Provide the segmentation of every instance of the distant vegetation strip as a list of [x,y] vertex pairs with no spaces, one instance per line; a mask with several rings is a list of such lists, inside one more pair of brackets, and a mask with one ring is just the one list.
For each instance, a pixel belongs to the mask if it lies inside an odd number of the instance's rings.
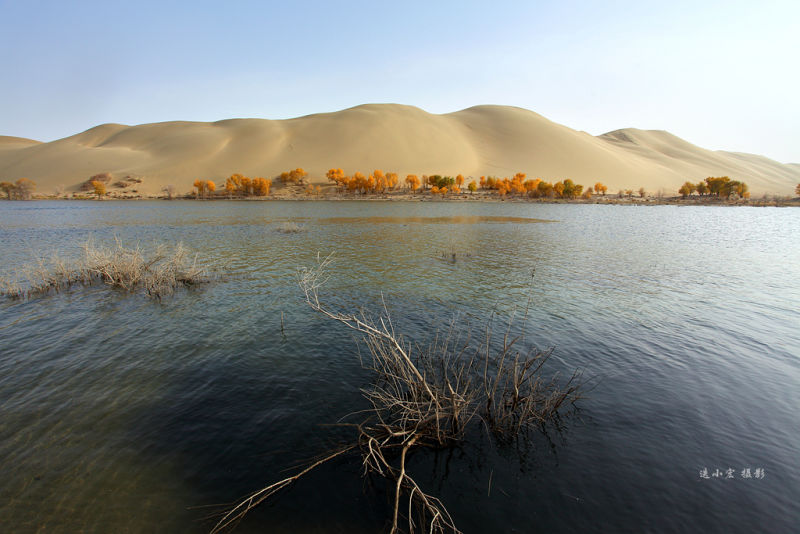
[[[500,197],[526,197],[534,199],[590,199],[595,195],[606,197],[609,187],[599,181],[588,187],[568,179],[551,182],[539,178],[529,179],[525,173],[517,173],[512,177],[481,176],[477,179],[459,174],[455,176],[408,174],[402,182],[398,174],[377,169],[367,174],[357,171],[350,175],[340,168],[330,168],[325,175],[339,195],[367,196],[394,193],[421,193],[436,196],[458,195],[468,191],[471,195],[480,190],[486,194],[494,194]],[[249,177],[236,173],[226,179],[223,189],[219,189],[214,181],[209,179],[195,179],[192,193],[184,196],[198,199],[219,198],[265,198],[271,195],[273,182],[271,178]],[[682,198],[687,199],[695,194],[699,197],[712,197],[731,200],[749,200],[751,195],[747,183],[723,176],[706,178],[696,183],[686,181],[677,191]],[[126,189],[143,182],[142,178],[128,176],[115,182],[112,173],[105,172],[92,176],[80,185],[80,191],[93,194],[95,198],[107,197],[109,187],[137,193],[135,189]],[[308,172],[301,167],[278,174],[276,178],[282,185],[300,187],[303,195],[320,197],[324,191],[321,186],[307,183]],[[37,184],[26,177],[15,182],[1,181],[0,188],[8,200],[27,200],[32,199]],[[638,190],[624,189],[618,191],[617,198],[647,197],[648,193],[643,187]],[[161,189],[165,197],[171,199],[179,196],[175,185],[167,185]],[[665,193],[661,190],[654,195],[658,198],[665,198]],[[793,192],[800,198],[800,183]],[[64,195],[61,187],[55,196]]]

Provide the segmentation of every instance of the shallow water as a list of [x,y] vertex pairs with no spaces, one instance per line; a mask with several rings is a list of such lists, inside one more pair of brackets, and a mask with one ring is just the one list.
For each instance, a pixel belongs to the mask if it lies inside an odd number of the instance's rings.
[[[414,454],[410,464],[420,484],[441,498],[464,532],[792,532],[800,520],[800,415],[800,211],[780,208],[365,202],[1,202],[0,211],[0,274],[57,250],[71,256],[85,240],[153,243],[182,241],[209,262],[229,261],[229,272],[221,281],[156,301],[99,287],[77,289],[30,301],[0,301],[0,532],[208,532],[210,505],[235,501],[349,437],[349,430],[326,425],[363,406],[358,389],[369,383],[349,331],[311,312],[296,285],[296,270],[335,250],[335,267],[324,293],[341,307],[377,309],[383,297],[402,331],[424,343],[452,319],[479,329],[494,310],[501,322],[532,295],[533,305],[524,326],[529,344],[555,348],[550,371],[583,370],[596,386],[562,430],[533,434],[515,446],[501,446],[477,435],[455,451]],[[246,518],[238,532],[375,532],[384,527],[390,510],[384,482],[361,479],[358,458],[336,460]],[[702,469],[734,469],[733,478],[699,476]],[[302,233],[284,234],[276,230],[288,220],[304,225]],[[763,469],[764,478],[742,478],[744,468]]]

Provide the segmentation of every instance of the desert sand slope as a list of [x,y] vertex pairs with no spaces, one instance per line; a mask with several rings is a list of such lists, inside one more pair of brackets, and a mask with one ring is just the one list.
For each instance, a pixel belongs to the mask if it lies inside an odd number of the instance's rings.
[[37,182],[39,193],[51,193],[61,186],[74,192],[90,175],[108,171],[120,178],[130,175],[144,179],[137,189],[143,194],[158,194],[164,185],[174,184],[180,192],[189,191],[195,178],[212,179],[219,183],[235,171],[251,176],[275,177],[282,171],[297,167],[306,169],[312,182],[325,182],[325,172],[332,167],[341,167],[348,173],[381,169],[406,174],[449,174],[510,176],[519,171],[548,180],[570,179],[588,186],[602,180],[612,190],[630,188],[674,193],[684,180],[697,181],[709,175],[724,175],[747,181],[754,193],[790,194],[800,179],[800,165],[785,165],[760,156],[704,150],[665,132],[624,129],[595,137],[552,122],[528,110],[504,106],[480,106],[444,115],[431,114],[415,107],[391,104],[370,104],[331,113],[316,114],[288,120],[234,119],[215,122],[170,122],[132,126],[108,123],[48,144],[20,138],[0,137],[0,180],[14,180],[25,176]]
[[[647,131],[635,129],[623,129],[598,136],[631,154],[635,154],[668,171],[681,178],[681,183],[686,180],[697,181],[697,176],[726,176],[747,182],[754,193],[763,193],[788,194],[792,184],[798,181],[797,169],[789,165],[779,163],[762,156],[721,151],[710,151],[696,146],[665,131]],[[651,170],[655,174],[657,169]]]
[[10,147],[18,148],[22,146],[28,146],[38,144],[41,142],[30,139],[18,137],[8,136],[4,136],[0,135],[0,150]]

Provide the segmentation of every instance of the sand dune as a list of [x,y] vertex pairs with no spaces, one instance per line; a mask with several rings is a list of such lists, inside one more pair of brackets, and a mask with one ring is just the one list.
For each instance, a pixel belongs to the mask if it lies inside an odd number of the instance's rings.
[[121,178],[129,174],[144,179],[137,189],[143,194],[156,194],[169,183],[184,193],[198,177],[221,182],[234,171],[253,176],[274,177],[282,171],[301,166],[306,169],[312,182],[325,182],[325,171],[339,166],[349,173],[379,168],[404,174],[449,174],[510,176],[519,171],[548,180],[569,179],[589,185],[602,180],[612,191],[628,188],[674,193],[685,180],[698,181],[707,176],[725,175],[748,182],[754,194],[768,193],[789,195],[800,180],[800,165],[779,163],[761,156],[703,149],[666,132],[623,129],[595,136],[559,125],[529,110],[503,106],[479,106],[444,115],[431,114],[415,107],[391,104],[375,104],[287,120],[235,119],[212,122],[169,122],[131,126],[107,123],[70,137],[46,143],[21,138],[0,136],[0,180],[15,180],[24,176],[38,182],[37,192],[51,193],[61,186],[72,192],[91,175],[108,171]]

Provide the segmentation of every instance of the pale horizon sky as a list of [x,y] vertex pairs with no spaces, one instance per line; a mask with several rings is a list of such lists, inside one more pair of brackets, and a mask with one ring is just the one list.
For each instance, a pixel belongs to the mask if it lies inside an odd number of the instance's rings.
[[0,0],[0,134],[50,141],[108,122],[131,124],[176,120],[211,121],[237,117],[280,119],[347,108],[366,103],[389,102],[416,106],[432,113],[448,113],[483,103],[528,108],[558,123],[596,135],[625,127],[665,130],[704,148],[761,154],[784,163],[800,163],[800,71],[798,67],[800,2],[469,2],[274,2],[57,2]]

